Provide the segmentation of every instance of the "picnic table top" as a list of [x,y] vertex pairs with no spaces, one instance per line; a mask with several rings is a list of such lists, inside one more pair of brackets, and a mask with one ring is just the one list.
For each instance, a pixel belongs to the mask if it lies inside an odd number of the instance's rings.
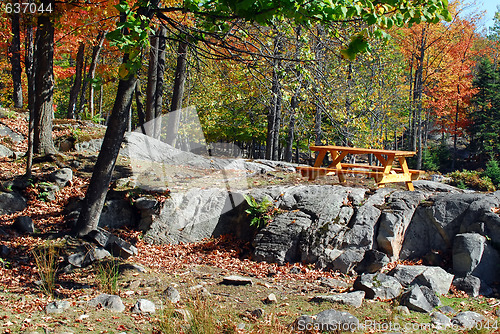
[[329,145],[323,146],[309,146],[312,151],[345,151],[356,154],[378,154],[391,155],[397,157],[408,157],[413,156],[417,153],[414,151],[405,151],[391,150],[379,149],[365,148],[349,147]]

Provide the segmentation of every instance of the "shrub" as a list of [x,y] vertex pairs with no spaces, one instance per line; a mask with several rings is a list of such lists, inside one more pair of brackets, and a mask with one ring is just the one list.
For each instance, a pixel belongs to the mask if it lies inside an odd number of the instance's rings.
[[490,160],[488,161],[486,165],[486,169],[483,174],[483,176],[490,178],[492,182],[497,188],[500,187],[500,167],[498,161],[492,156]]
[[482,191],[495,191],[495,187],[489,177],[483,176],[481,172],[477,171],[470,171],[465,170],[461,171],[455,171],[448,175],[452,178],[451,179],[450,184],[462,189],[470,189]]
[[245,200],[249,206],[245,211],[251,218],[250,226],[256,227],[258,229],[265,227],[269,222],[275,212],[275,209],[271,202],[266,198],[262,200],[259,204],[252,196],[244,195]]
[[117,286],[119,275],[119,265],[112,259],[106,259],[100,261],[96,263],[96,279],[99,286],[102,291],[106,293],[112,294],[116,294],[118,285]]
[[423,169],[430,171],[442,171],[448,167],[450,162],[450,152],[448,148],[444,142],[439,145],[434,145],[429,147],[423,151],[422,160]]
[[53,296],[54,292],[56,277],[57,270],[58,268],[57,263],[59,251],[53,243],[42,246],[33,251],[33,254],[41,282],[41,288],[44,293],[49,296]]

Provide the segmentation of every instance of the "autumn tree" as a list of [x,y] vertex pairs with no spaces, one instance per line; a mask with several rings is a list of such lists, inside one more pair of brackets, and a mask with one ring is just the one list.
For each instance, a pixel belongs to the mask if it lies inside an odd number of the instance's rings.
[[[196,31],[190,31],[195,39],[209,41],[218,36],[221,42],[233,33],[231,22],[241,20],[251,21],[262,25],[269,24],[273,18],[289,18],[299,23],[362,20],[371,25],[378,25],[384,27],[425,19],[429,21],[436,22],[449,16],[445,2],[438,0],[409,2],[388,0],[375,3],[368,1],[349,3],[315,0],[290,2],[286,1],[262,1],[258,2],[242,1],[212,1],[190,0],[184,2],[182,6],[173,6],[169,8],[158,8],[158,2],[148,3],[139,1],[132,10],[125,1],[120,2],[121,21],[116,30],[107,35],[125,54],[120,70],[120,78],[116,99],[103,142],[85,198],[83,207],[74,232],[80,236],[88,234],[92,230],[96,229],[114,166],[126,128],[128,113],[134,92],[136,80],[136,71],[141,66],[140,48],[148,43],[149,20],[155,12],[168,13],[178,12],[187,13],[200,22],[196,26]],[[368,30],[365,35],[357,35],[344,52],[348,58],[368,48]],[[189,32],[190,25],[163,15],[164,20],[171,28]]]

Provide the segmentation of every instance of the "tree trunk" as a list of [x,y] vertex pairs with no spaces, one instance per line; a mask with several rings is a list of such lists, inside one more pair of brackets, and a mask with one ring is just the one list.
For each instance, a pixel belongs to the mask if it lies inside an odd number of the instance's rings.
[[79,236],[83,236],[96,229],[105,200],[107,191],[112,178],[112,174],[125,132],[128,124],[129,112],[136,84],[136,79],[135,75],[131,75],[128,79],[119,81],[115,103],[109,119],[107,128],[102,145],[83,203],[82,210],[80,214],[74,231],[73,232]]
[[[51,154],[56,152],[52,137],[53,99],[53,90],[54,86],[53,67],[54,35],[54,30],[51,15],[43,14],[38,17],[38,23],[36,35],[36,54],[35,79],[34,128],[34,152],[42,154]],[[54,9],[54,0],[45,0],[41,2],[46,7],[50,5]]]
[[97,44],[93,46],[92,52],[92,56],[88,74],[88,80],[90,81],[89,92],[89,112],[91,117],[93,118],[95,113],[94,102],[94,90],[95,84],[94,86],[95,71],[97,66],[98,60],[105,38],[105,31],[100,31],[97,37]]
[[157,73],[156,77],[157,83],[155,101],[155,120],[154,137],[159,139],[161,135],[161,118],[163,111],[163,104],[164,82],[165,67],[166,57],[166,28],[160,27],[158,31],[158,50],[157,69]]
[[[142,128],[145,122],[145,115],[144,110],[143,95],[141,89],[141,82],[139,78],[136,81],[135,93],[135,97],[137,113],[140,128],[141,126]],[[143,130],[143,134],[146,134],[144,128]]]
[[29,121],[28,126],[28,149],[27,153],[26,174],[28,177],[31,176],[32,171],[33,151],[33,142],[34,120],[35,89],[34,76],[34,50],[33,27],[33,23],[29,22],[26,28],[25,41],[25,70],[27,78],[28,98]]
[[[20,42],[20,34],[19,13],[12,13],[11,21],[12,27],[12,41],[10,47],[10,52],[12,53],[11,62],[12,69],[11,70],[13,85],[13,94],[12,96],[15,109],[16,108],[23,108],[22,83],[21,78],[22,70],[21,65]],[[13,0],[12,3],[15,4],[19,4],[19,0]]]
[[77,103],[77,99],[81,88],[82,82],[82,78],[84,62],[84,54],[85,44],[82,42],[80,42],[76,58],[76,62],[75,79],[72,87],[70,91],[69,103],[68,107],[67,116],[68,119],[74,119],[75,117]]
[[274,45],[272,65],[272,77],[271,98],[268,115],[267,137],[266,146],[266,159],[275,160],[277,156],[279,137],[281,114],[281,110],[282,94],[281,89],[280,76],[278,73],[281,66],[281,58],[283,45],[281,40],[282,36],[278,32],[274,40]]
[[417,159],[417,164],[416,168],[420,169],[422,165],[422,130],[421,126],[422,120],[422,105],[423,83],[423,70],[425,54],[426,44],[426,30],[423,26],[422,31],[421,43],[419,47],[419,53],[416,58],[417,62],[417,67],[415,71],[415,75],[414,94],[413,98],[415,109],[416,115],[416,135],[414,141],[416,141]]
[[[177,62],[174,83],[170,112],[179,111],[182,107],[182,102],[183,100],[185,83],[187,78],[187,53],[188,43],[185,41],[179,41]],[[180,112],[176,112],[171,114],[168,121],[167,136],[167,143],[175,147],[177,139],[177,135],[179,127],[180,117]]]
[[149,54],[148,75],[146,90],[146,122],[150,122],[154,119],[156,114],[155,105],[156,100],[157,78],[158,51],[158,46],[159,38],[157,32],[153,32],[153,33],[150,37],[150,50]]
[[321,25],[317,25],[317,31],[318,37],[315,47],[314,45],[315,61],[315,71],[314,78],[316,82],[314,89],[314,92],[316,97],[315,108],[316,106],[314,125],[315,145],[322,145],[322,118],[323,108],[320,102],[320,92],[317,91],[317,87],[322,87],[321,82],[324,76],[325,56],[325,48],[322,41],[322,38],[324,34],[324,30]]

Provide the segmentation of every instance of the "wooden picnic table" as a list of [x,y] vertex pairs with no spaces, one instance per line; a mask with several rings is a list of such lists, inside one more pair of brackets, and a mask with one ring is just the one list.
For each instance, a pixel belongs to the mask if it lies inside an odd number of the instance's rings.
[[[386,183],[405,182],[407,189],[413,191],[414,189],[412,181],[417,180],[423,171],[409,169],[407,164],[406,157],[411,157],[417,153],[413,151],[403,151],[376,149],[336,146],[311,146],[310,149],[318,153],[313,167],[307,166],[296,168],[304,176],[308,176],[310,180],[314,180],[317,176],[328,175],[338,175],[340,182],[346,182],[345,174],[364,174],[374,178],[377,183],[378,187],[384,187]],[[373,154],[382,166],[374,166],[366,164],[357,164],[345,163],[341,161],[349,154]],[[332,161],[328,167],[321,167],[328,152],[330,153]],[[395,161],[399,163],[399,167],[394,165]]]

